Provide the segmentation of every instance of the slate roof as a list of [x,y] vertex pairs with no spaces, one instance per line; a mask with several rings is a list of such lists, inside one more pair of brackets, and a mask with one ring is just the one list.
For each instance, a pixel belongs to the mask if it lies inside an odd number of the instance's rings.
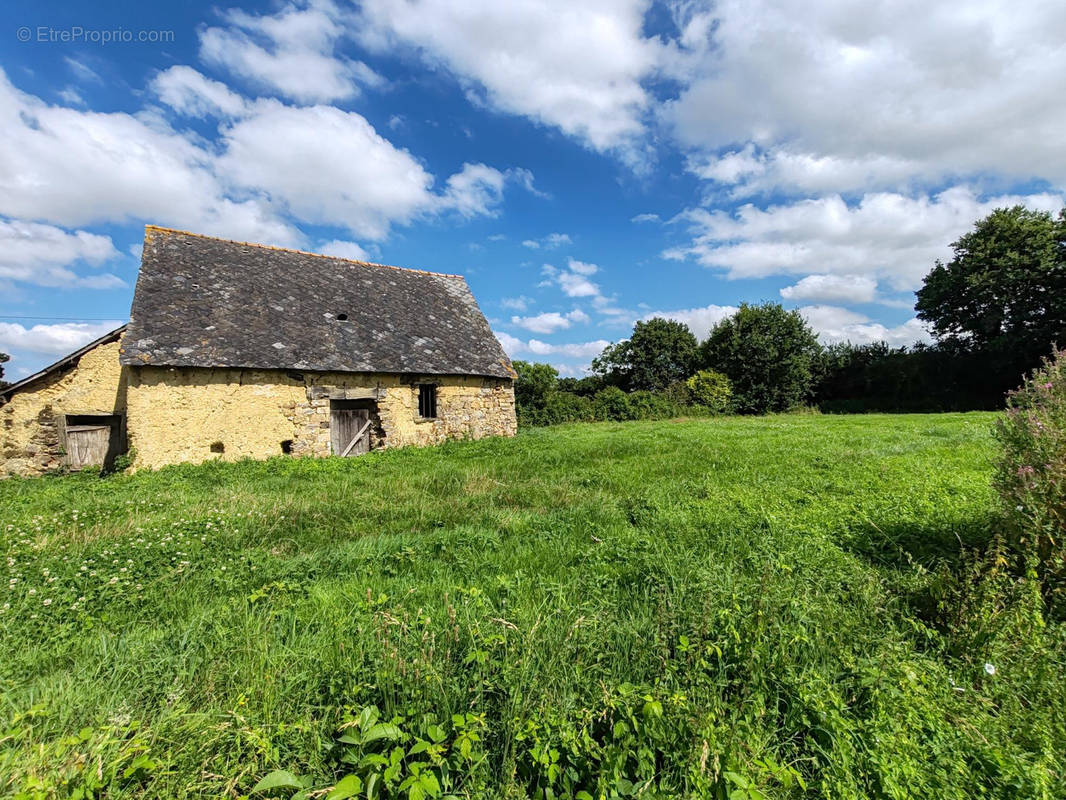
[[122,364],[182,367],[213,367],[514,377],[513,369],[462,276],[426,272],[209,237],[147,225],[141,267],[135,291],[130,322],[122,340]]

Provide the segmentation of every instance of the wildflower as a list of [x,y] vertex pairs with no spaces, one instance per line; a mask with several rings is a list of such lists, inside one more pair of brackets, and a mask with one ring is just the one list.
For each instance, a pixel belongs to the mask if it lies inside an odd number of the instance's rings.
[[986,662],[984,665],[984,671],[989,675],[996,675],[996,667],[991,663]]
[[43,605],[47,607],[51,605],[52,603],[52,599],[50,598],[45,598],[47,599],[43,600]]
[[114,576],[109,580],[109,584],[116,584],[119,580],[118,576]]
[[36,588],[30,588],[28,592],[29,595],[35,595],[37,592]]

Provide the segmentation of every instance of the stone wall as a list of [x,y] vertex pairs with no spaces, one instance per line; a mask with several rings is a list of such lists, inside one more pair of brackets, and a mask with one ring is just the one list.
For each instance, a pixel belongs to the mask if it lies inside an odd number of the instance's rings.
[[115,341],[100,345],[85,353],[74,363],[46,376],[18,391],[0,409],[0,475],[36,475],[64,466],[64,420],[66,415],[108,415],[125,413],[126,373],[119,363],[119,343]]
[[[449,438],[479,438],[495,435],[515,435],[516,427],[512,381],[491,378],[428,376],[420,377],[389,374],[314,373],[229,369],[142,367],[130,367],[128,394],[128,434],[136,466],[155,468],[178,462],[200,462],[210,459],[266,458],[288,450],[293,455],[325,456],[330,454],[330,399],[375,399],[378,413],[372,431],[373,448],[433,444]],[[437,418],[428,421],[418,418],[418,382],[437,384]]]

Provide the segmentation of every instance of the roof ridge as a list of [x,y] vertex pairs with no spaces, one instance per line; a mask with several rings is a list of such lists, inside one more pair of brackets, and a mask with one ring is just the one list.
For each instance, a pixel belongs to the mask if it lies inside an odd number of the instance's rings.
[[367,266],[386,268],[406,272],[418,273],[440,277],[459,278],[465,281],[465,277],[460,274],[442,273],[416,268],[404,267],[330,255],[292,248],[256,243],[197,233],[189,231],[152,224],[145,224],[146,231],[150,229],[165,232],[224,242],[269,250],[273,250],[311,256]]

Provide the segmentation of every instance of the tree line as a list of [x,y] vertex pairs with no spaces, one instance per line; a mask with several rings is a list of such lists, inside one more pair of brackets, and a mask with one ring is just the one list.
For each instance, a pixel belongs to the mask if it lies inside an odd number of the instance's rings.
[[658,318],[637,322],[630,338],[610,345],[592,361],[589,377],[561,379],[550,365],[516,361],[516,399],[522,424],[548,424],[571,421],[658,418],[685,413],[772,413],[813,406],[824,412],[935,412],[1002,408],[1006,395],[1058,345],[1066,344],[1066,209],[1056,215],[1017,206],[994,211],[952,244],[953,257],[948,263],[936,262],[916,294],[916,313],[931,329],[936,342],[896,348],[886,343],[822,345],[801,315],[776,303],[742,304],[736,313],[718,323],[701,343],[682,322]]

